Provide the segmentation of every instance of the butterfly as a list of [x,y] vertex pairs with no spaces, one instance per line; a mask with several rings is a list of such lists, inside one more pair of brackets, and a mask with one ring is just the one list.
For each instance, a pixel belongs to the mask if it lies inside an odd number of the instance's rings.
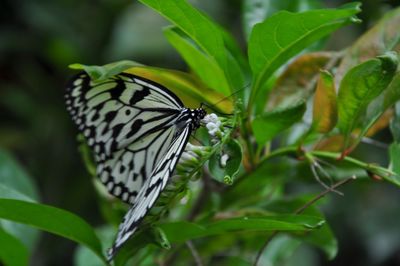
[[200,125],[202,119],[206,116],[206,112],[203,108],[192,109],[186,108],[178,97],[164,86],[139,76],[126,73],[122,73],[100,82],[93,82],[87,73],[82,72],[73,78],[67,87],[65,98],[68,111],[93,152],[95,161],[97,165],[96,171],[97,175],[110,194],[131,205],[119,227],[116,239],[108,254],[108,260],[112,259],[120,247],[134,234],[143,218],[155,202],[171,177],[190,137]]

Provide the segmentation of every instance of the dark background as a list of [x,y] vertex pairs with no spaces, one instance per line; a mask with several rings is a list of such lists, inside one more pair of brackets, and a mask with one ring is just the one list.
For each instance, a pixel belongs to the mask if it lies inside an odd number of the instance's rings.
[[[64,85],[73,72],[66,67],[72,63],[95,64],[99,65],[122,59],[131,59],[148,65],[185,70],[185,65],[163,36],[162,27],[169,24],[163,18],[138,2],[125,0],[35,0],[1,0],[0,5],[0,147],[11,152],[26,169],[35,181],[40,193],[41,202],[66,209],[77,214],[94,226],[104,223],[97,208],[96,197],[89,175],[83,166],[76,142],[76,129],[67,114],[63,100]],[[399,209],[400,195],[398,188],[382,183],[360,182],[343,188],[346,197],[333,196],[325,207],[328,220],[339,239],[339,255],[333,262],[327,262],[322,254],[316,255],[307,247],[302,247],[295,255],[295,265],[312,261],[317,265],[400,265],[400,213]],[[358,16],[364,21],[360,24],[349,26],[335,33],[326,44],[327,50],[339,50],[348,46],[387,11],[399,5],[398,1],[371,1],[363,1],[363,12]],[[75,243],[49,234],[43,233],[32,260],[32,265],[72,265]],[[194,3],[233,33],[245,48],[241,29],[241,1],[201,0]],[[387,150],[367,147],[365,151],[385,161],[387,157]],[[324,7],[337,7],[347,1],[321,1]],[[382,137],[390,136],[385,132]]]

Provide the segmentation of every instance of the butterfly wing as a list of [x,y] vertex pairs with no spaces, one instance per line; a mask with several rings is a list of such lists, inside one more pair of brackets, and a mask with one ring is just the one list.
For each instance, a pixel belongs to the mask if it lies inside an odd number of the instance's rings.
[[133,203],[141,188],[151,174],[155,166],[163,158],[177,133],[176,128],[172,126],[180,114],[184,104],[172,92],[160,85],[140,77],[124,73],[95,84],[86,73],[81,73],[73,79],[67,89],[66,98],[67,108],[80,131],[86,138],[88,144],[94,152],[94,157],[97,164],[97,174],[110,193],[128,203]]
[[191,127],[188,123],[180,132],[169,147],[167,152],[164,156],[162,160],[158,162],[151,175],[145,182],[136,199],[134,204],[125,215],[122,223],[120,224],[118,234],[113,247],[109,250],[108,255],[109,260],[112,259],[116,252],[129,238],[136,230],[139,224],[148,211],[154,204],[170,178],[189,139],[191,132]]

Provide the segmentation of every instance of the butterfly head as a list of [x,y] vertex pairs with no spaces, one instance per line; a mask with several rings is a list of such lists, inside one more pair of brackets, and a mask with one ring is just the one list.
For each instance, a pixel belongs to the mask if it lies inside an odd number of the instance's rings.
[[196,129],[200,127],[200,121],[205,117],[207,113],[206,112],[203,108],[198,108],[194,109],[190,109],[190,114],[192,118],[192,124],[195,130]]

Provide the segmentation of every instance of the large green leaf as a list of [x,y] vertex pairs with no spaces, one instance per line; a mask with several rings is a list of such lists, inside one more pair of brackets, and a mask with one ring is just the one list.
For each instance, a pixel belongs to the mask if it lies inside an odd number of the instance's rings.
[[208,56],[197,47],[193,43],[185,34],[175,26],[165,28],[164,32],[168,40],[182,56],[194,72],[210,87],[224,94],[229,94],[229,86],[225,78],[223,70],[221,69],[213,59]]
[[26,247],[17,239],[0,228],[0,262],[4,263],[5,266],[23,266],[28,265],[28,251]]
[[169,1],[159,0],[139,0],[144,4],[154,9],[173,23],[178,27],[196,43],[211,59],[216,61],[220,68],[226,71],[228,67],[227,53],[225,48],[223,34],[216,24],[215,24],[207,17],[184,0]]
[[270,140],[278,134],[287,129],[295,123],[299,121],[302,117],[306,109],[306,106],[304,102],[302,102],[294,106],[288,108],[276,110],[277,111],[265,113],[256,117],[252,123],[252,129],[257,142],[260,144],[263,144]]
[[371,59],[352,68],[344,77],[340,85],[338,96],[338,107],[339,117],[338,126],[346,138],[346,147],[351,133],[355,129],[361,117],[365,115],[366,110],[370,102],[382,93],[390,83],[395,73],[397,66],[397,56],[392,53],[388,53],[375,59]]
[[11,199],[0,199],[0,218],[7,219],[16,222],[32,226],[37,228],[63,237],[84,245],[88,247],[93,251],[106,263],[106,259],[104,258],[100,242],[92,228],[83,220],[77,216],[67,211],[46,205],[34,203]]
[[[326,222],[318,217],[303,215],[280,215],[276,216],[245,217],[226,219],[202,224],[198,224],[184,221],[167,223],[158,225],[163,232],[170,243],[181,243],[193,239],[230,233],[234,232],[253,231],[263,231],[268,232],[279,231],[292,232],[296,233],[301,232],[307,232],[321,227]],[[134,254],[141,248],[150,243],[156,244],[150,229],[136,233],[122,248],[116,256],[116,261],[118,265],[122,265]]]
[[255,26],[250,36],[248,51],[250,65],[254,75],[251,95],[249,105],[251,106],[264,84],[281,65],[315,41],[343,26],[353,22],[352,16],[361,11],[358,3],[352,3],[336,10],[330,9],[314,10],[301,13],[293,13],[285,11],[279,12],[260,23]]
[[[306,234],[297,236],[295,237],[299,239],[317,247],[324,251],[328,258],[329,259],[333,259],[336,255],[338,251],[338,243],[328,223],[324,223],[321,227],[311,231]],[[310,194],[304,194],[299,197],[284,200],[280,198],[275,201],[268,202],[264,208],[270,212],[280,213],[281,212],[297,212],[300,206],[303,206],[315,198],[316,195]],[[322,219],[324,216],[322,212],[315,206],[310,206],[304,210],[303,214],[309,215],[315,217],[319,217]]]

